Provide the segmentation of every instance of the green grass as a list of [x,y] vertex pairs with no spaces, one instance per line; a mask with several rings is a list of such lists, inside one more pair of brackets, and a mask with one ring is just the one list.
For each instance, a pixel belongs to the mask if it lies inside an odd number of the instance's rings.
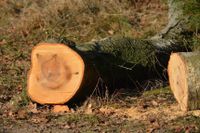
[[144,91],[143,96],[155,96],[163,94],[165,95],[166,94],[172,94],[171,90],[170,89],[168,85],[167,87],[154,89],[146,91]]
[[90,114],[68,114],[64,116],[58,116],[60,117],[56,118],[56,121],[59,122],[64,123],[62,122],[73,123],[79,123],[86,122],[93,125],[93,124],[98,123],[98,117],[93,114],[89,115]]
[[174,120],[170,121],[171,122],[167,125],[168,131],[169,133],[169,131],[172,132],[179,132],[183,133],[187,131],[189,132],[198,133],[200,130],[200,117],[190,115],[188,116],[180,117]]

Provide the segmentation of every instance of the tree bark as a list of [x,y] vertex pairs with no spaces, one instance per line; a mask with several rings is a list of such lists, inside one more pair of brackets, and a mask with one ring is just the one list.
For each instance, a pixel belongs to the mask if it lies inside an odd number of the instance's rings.
[[198,109],[200,109],[200,53],[198,52],[194,53],[194,52],[186,52],[184,53],[175,53],[170,56],[170,58],[168,68],[168,72],[169,76],[170,86],[174,94],[174,95],[178,102],[180,106],[183,111]]
[[151,79],[162,79],[166,80],[166,70],[169,57],[172,52],[182,51],[186,51],[186,47],[178,42],[167,41],[162,39],[152,40],[138,40],[126,37],[118,37],[114,38],[109,38],[105,39],[95,42],[90,42],[85,44],[69,45],[72,49],[76,51],[83,58],[85,65],[85,73],[84,80],[81,87],[77,93],[74,99],[78,99],[82,96],[87,96],[93,92],[98,81],[101,80],[108,87],[111,92],[115,89],[120,88],[134,88],[136,92],[141,88],[136,89],[135,83]]

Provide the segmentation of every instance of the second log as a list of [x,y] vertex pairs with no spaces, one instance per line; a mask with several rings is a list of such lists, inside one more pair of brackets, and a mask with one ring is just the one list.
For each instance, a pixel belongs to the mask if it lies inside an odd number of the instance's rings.
[[168,66],[168,72],[170,84],[170,86],[174,94],[174,95],[180,106],[181,110],[186,111],[191,110],[200,109],[200,53],[198,52],[181,52],[179,53],[173,53],[170,57],[169,63]]

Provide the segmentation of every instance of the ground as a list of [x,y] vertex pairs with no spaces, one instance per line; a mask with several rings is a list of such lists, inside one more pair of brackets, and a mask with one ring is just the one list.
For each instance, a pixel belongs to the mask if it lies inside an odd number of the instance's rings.
[[113,95],[111,99],[103,98],[97,98],[97,97],[88,99],[81,107],[73,108],[69,112],[57,114],[51,112],[51,106],[38,106],[34,103],[30,102],[30,104],[23,108],[13,111],[9,109],[1,115],[1,132],[67,132],[65,131],[72,132],[199,132],[200,124],[200,111],[195,111],[185,112],[181,111],[172,94],[168,87],[165,88],[155,89],[154,90],[146,91],[140,96],[134,96],[134,92],[128,94],[122,92],[118,94]]
[[155,85],[150,87],[151,89],[147,91],[143,87],[141,92],[134,92],[134,88],[129,88],[129,90],[118,90],[110,96],[99,97],[95,96],[89,98],[82,104],[75,107],[71,107],[69,112],[58,114],[52,113],[52,106],[48,105],[39,105],[31,101],[26,94],[26,76],[30,67],[30,54],[33,46],[42,41],[53,38],[61,40],[66,38],[75,42],[80,43],[103,38],[109,36],[115,36],[119,35],[130,36],[136,38],[148,38],[156,34],[166,25],[168,18],[167,14],[168,8],[165,0],[144,0],[140,1],[132,0],[126,0],[122,2],[119,0],[102,0],[104,1],[97,0],[93,1],[91,0],[81,1],[75,0],[71,1],[65,0],[54,0],[50,1],[46,0],[42,1],[38,0],[34,1],[28,0],[0,0],[0,7],[0,75],[0,132],[85,132],[199,132],[200,128],[200,111],[181,112],[178,105],[171,92],[169,87],[157,88],[161,86],[159,82]]

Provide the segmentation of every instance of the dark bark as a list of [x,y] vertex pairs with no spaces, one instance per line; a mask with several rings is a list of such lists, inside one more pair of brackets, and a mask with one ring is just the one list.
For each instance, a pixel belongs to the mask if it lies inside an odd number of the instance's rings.
[[98,81],[103,81],[103,84],[105,84],[111,92],[115,89],[122,88],[131,88],[136,90],[134,91],[140,91],[135,88],[135,83],[140,82],[151,79],[159,79],[166,80],[166,70],[169,57],[172,52],[181,51],[185,51],[188,49],[183,45],[178,42],[167,41],[162,39],[152,40],[138,40],[126,37],[118,37],[116,38],[108,38],[100,41],[87,43],[85,44],[70,45],[71,48],[80,54],[84,61],[86,66],[85,75],[84,80],[80,89],[77,93],[76,99],[81,96],[88,96],[95,88]]

